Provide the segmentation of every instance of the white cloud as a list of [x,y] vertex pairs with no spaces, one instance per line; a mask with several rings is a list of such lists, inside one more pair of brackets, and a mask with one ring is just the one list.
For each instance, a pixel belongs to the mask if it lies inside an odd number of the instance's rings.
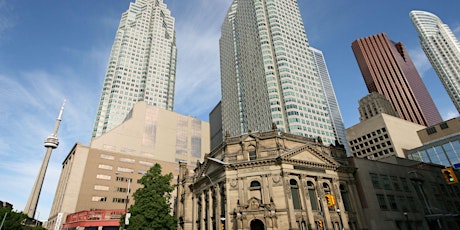
[[[230,0],[222,1],[210,1],[202,0],[195,4],[188,4],[186,9],[181,9],[184,13],[180,14],[180,18],[176,18],[176,32],[178,51],[177,78],[176,82],[175,105],[175,111],[183,114],[195,116],[203,120],[207,120],[208,114],[220,99],[220,79],[219,48],[220,28],[231,2]],[[175,5],[177,2],[168,3],[169,8],[180,7]]]
[[413,62],[420,75],[423,77],[426,72],[432,68],[431,64],[426,56],[426,55],[422,49],[418,46],[417,48],[409,50],[408,51]]

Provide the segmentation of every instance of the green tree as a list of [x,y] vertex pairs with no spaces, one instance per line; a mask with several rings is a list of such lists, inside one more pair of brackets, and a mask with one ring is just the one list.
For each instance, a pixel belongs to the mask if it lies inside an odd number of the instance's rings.
[[[127,229],[138,230],[148,229],[155,230],[166,230],[170,229],[172,230],[177,228],[175,217],[171,213],[171,206],[170,202],[171,194],[174,189],[170,182],[173,177],[172,173],[161,175],[161,165],[156,164],[140,179],[140,183],[145,187],[138,189],[133,195],[135,203],[129,207],[129,211],[131,215]],[[123,216],[119,224],[123,225]]]
[[5,218],[2,226],[2,230],[5,229],[34,229],[39,230],[44,229],[43,227],[39,226],[24,226],[23,223],[25,223],[28,218],[27,215],[21,212],[16,212],[11,209],[13,208],[7,207],[0,207],[0,226],[3,219],[4,218]]

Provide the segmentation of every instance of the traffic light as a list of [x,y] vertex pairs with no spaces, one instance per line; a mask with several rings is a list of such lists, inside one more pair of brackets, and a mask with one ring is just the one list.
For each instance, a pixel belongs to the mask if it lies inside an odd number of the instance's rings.
[[327,202],[327,206],[330,207],[335,206],[336,204],[336,200],[334,195],[330,194],[325,194],[325,197]]
[[321,228],[323,228],[323,224],[322,220],[318,220],[318,226]]
[[449,168],[442,169],[442,172],[445,178],[447,183],[449,184],[453,184],[458,183],[458,180],[454,172],[453,168],[449,167]]

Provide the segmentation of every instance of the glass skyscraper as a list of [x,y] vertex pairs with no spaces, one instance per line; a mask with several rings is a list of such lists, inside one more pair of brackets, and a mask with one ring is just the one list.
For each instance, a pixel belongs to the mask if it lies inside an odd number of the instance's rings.
[[320,137],[324,143],[335,143],[335,136],[329,112],[328,105],[316,64],[308,42],[297,2],[293,0],[264,0],[260,1],[244,0],[235,0],[231,5],[222,26],[222,33],[220,38],[222,107],[223,132],[235,135],[252,131],[265,131],[272,128],[273,123],[281,131],[297,135],[314,138]]
[[169,110],[173,110],[175,83],[177,50],[175,40],[174,19],[163,0],[138,0],[131,2],[128,10],[122,14],[120,22],[112,48],[106,73],[94,126],[92,137],[97,137],[121,123],[132,108],[133,104],[138,101],[144,101],[148,104]]
[[321,81],[324,94],[325,92],[327,106],[331,119],[333,129],[336,136],[336,140],[341,144],[343,144],[346,150],[348,155],[351,155],[345,135],[345,129],[343,120],[338,103],[332,83],[327,67],[325,59],[323,53],[319,50],[312,47],[309,48],[312,53]]
[[427,56],[442,83],[455,106],[458,112],[460,112],[460,43],[448,26],[441,21],[437,16],[429,12],[415,10],[410,12],[411,19],[417,30],[422,48]]

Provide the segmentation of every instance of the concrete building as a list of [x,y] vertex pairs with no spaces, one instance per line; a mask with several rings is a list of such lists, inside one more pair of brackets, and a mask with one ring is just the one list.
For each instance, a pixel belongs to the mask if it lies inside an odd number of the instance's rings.
[[335,139],[344,146],[347,152],[347,156],[351,154],[345,135],[345,128],[343,120],[338,103],[331,80],[323,53],[319,50],[312,47],[308,47],[312,53],[314,62],[316,64],[316,68],[320,77],[324,94],[325,93],[328,112],[331,118],[332,126],[335,135]]
[[241,230],[258,229],[367,229],[361,210],[353,175],[356,169],[348,165],[345,150],[342,145],[325,147],[319,140],[278,132],[275,124],[273,130],[264,132],[254,132],[234,137],[226,136],[223,144],[213,150],[192,172],[184,161],[180,163],[180,173],[178,179],[178,200],[175,211],[178,222],[178,229],[184,230],[201,229],[237,229]]
[[411,149],[405,150],[407,158],[424,162],[442,165],[450,167],[460,168],[460,117],[456,117],[433,126],[428,127],[417,132],[418,136],[422,142],[423,146]]
[[351,127],[346,129],[345,133],[353,156],[360,158],[364,158],[377,160],[392,156],[405,157],[404,153],[404,149],[411,149],[423,145],[417,135],[417,131],[418,131],[427,127],[420,125],[383,113],[382,113],[361,122]]
[[[443,229],[460,229],[460,188],[459,184],[447,184],[442,174],[441,170],[444,166],[424,163],[393,156],[380,161],[376,161],[354,157],[349,158],[350,165],[358,169],[355,172],[355,179],[364,215],[368,229],[377,230],[398,229],[402,230],[417,229],[423,230],[428,229],[432,230]],[[456,173],[458,177],[460,174]]]
[[173,111],[175,83],[177,51],[175,41],[174,19],[163,0],[137,0],[131,3],[128,10],[122,14],[119,26],[117,30],[112,48],[99,102],[92,135],[93,138],[99,136],[123,122],[127,114],[137,101],[144,101],[148,104]]
[[204,153],[209,152],[209,124],[192,117],[178,114],[173,112],[149,105],[145,102],[137,102],[124,122],[103,135],[93,139],[90,146],[85,146],[80,143],[76,144],[65,159],[48,221],[48,227],[53,228],[57,225],[63,225],[65,229],[70,229],[76,226],[96,227],[100,226],[113,227],[118,226],[120,215],[125,212],[125,207],[129,207],[133,202],[131,195],[140,186],[137,182],[150,167],[158,162],[162,167],[162,173],[173,173],[176,177],[179,171],[178,162],[187,162],[191,168],[199,161],[203,159]]
[[425,53],[455,106],[458,112],[460,112],[460,43],[446,23],[445,25],[435,14],[425,11],[415,10],[410,12],[410,17],[419,35],[420,43]]
[[384,113],[392,116],[399,117],[399,116],[393,107],[391,103],[387,100],[385,96],[380,94],[376,92],[371,92],[371,93],[364,97],[359,100],[359,108],[358,108],[360,115],[360,121],[366,120],[377,115],[381,113]]
[[297,2],[292,0],[263,1],[241,0],[234,0],[231,5],[222,26],[220,42],[221,83],[223,132],[234,136],[253,131],[269,131],[274,122],[280,131],[312,138],[321,137],[324,142],[329,144],[334,143],[336,138],[328,108],[326,96],[323,90],[320,77],[311,52]]
[[408,53],[404,45],[400,42],[397,43],[390,40],[385,33],[382,33],[359,39],[352,43],[352,48],[369,92],[377,92],[383,95],[390,101],[394,108],[398,113],[400,118],[425,126],[433,125],[442,121],[441,116]]

